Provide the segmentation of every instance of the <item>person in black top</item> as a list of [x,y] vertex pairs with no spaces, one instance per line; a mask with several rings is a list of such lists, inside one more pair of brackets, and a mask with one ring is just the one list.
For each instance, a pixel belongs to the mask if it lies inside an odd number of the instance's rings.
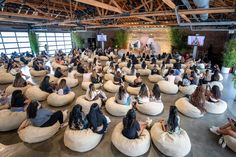
[[60,78],[64,75],[63,74],[60,67],[57,67],[54,73],[54,76],[58,78]]
[[81,64],[80,61],[77,65],[77,71],[82,74],[87,72]]
[[156,58],[154,56],[151,60],[151,64],[156,64]]
[[181,64],[179,60],[180,59],[176,59],[176,63],[174,63],[174,69],[181,69]]
[[45,76],[42,82],[41,83],[39,88],[43,91],[49,93],[53,93],[54,89],[54,88],[50,83],[49,81],[50,77],[49,76]]
[[151,71],[151,75],[160,75],[160,74],[159,70],[158,70],[156,65],[154,65],[153,69]]
[[108,126],[108,122],[106,117],[105,117],[100,109],[98,104],[97,103],[93,103],[87,116],[89,123],[89,127],[91,128],[93,132],[100,134],[104,134],[106,131]]
[[16,112],[24,111],[24,107],[29,103],[29,101],[23,94],[21,90],[16,90],[12,93],[11,102],[11,111]]

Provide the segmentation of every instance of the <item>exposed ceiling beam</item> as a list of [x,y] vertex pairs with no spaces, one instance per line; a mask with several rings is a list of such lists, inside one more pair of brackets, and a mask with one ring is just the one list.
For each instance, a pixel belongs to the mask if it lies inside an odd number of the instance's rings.
[[[144,7],[145,4],[142,4],[137,7],[131,10],[131,14],[132,13],[143,7]],[[148,3],[153,1],[154,0],[150,0],[145,3]]]
[[23,14],[19,14],[10,12],[0,12],[0,16],[7,16],[20,17],[24,18],[37,19],[38,19],[53,20],[54,18],[44,16],[36,15]]
[[118,8],[104,3],[94,0],[74,0],[85,4],[86,4],[96,7],[97,7],[108,10],[119,13],[123,13],[121,12],[123,11]]
[[4,18],[0,17],[0,21],[2,22],[3,21],[7,22],[20,23],[32,23],[30,24],[34,23],[38,23],[38,21],[30,20],[24,20],[13,18]]

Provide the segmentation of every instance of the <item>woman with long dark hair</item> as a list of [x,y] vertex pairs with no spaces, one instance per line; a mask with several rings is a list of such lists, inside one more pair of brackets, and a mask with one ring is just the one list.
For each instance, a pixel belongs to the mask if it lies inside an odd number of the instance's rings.
[[97,90],[96,90],[94,85],[92,82],[89,86],[89,87],[86,92],[86,99],[89,101],[93,101],[99,98],[103,99],[102,100],[102,101],[106,101],[107,98],[105,93],[103,91]]
[[15,80],[13,82],[13,87],[23,87],[27,86],[27,82],[22,76],[21,72],[18,72],[15,77]]
[[100,109],[98,104],[96,103],[94,103],[90,108],[90,110],[87,116],[89,124],[89,126],[93,131],[94,132],[100,134],[104,134],[106,132],[108,125],[109,122],[105,116]]
[[207,96],[207,100],[211,102],[215,103],[219,101],[221,97],[221,92],[219,86],[215,85],[209,90],[211,91],[207,91],[206,96]]
[[180,130],[180,117],[178,115],[178,111],[176,107],[177,106],[170,106],[169,113],[169,117],[167,121],[167,125],[165,129],[165,131],[166,131],[171,134],[178,134]]
[[119,104],[126,105],[130,105],[131,99],[131,98],[127,92],[126,91],[124,87],[124,86],[121,85],[119,88],[119,89],[115,96],[115,101]]
[[191,95],[189,100],[192,105],[196,107],[203,113],[206,111],[205,108],[205,98],[206,100],[205,95],[205,91],[203,87],[202,86],[198,86],[192,95]]
[[53,85],[51,83],[50,85],[50,81],[49,83],[50,77],[49,76],[45,76],[39,87],[42,91],[49,93],[53,93],[54,89]]
[[61,78],[63,75],[64,77],[64,75],[60,67],[57,67],[54,73],[54,77]]
[[61,81],[60,81],[58,86],[57,89],[57,94],[61,95],[65,95],[69,93],[70,93],[71,90],[70,87],[69,88],[66,84],[66,79],[61,79]]
[[151,92],[151,101],[156,101],[161,100],[161,92],[158,84],[154,84],[154,85]]
[[75,105],[70,113],[69,118],[69,128],[72,129],[78,130],[87,129],[88,127],[88,120],[86,116],[82,110],[82,106],[78,104],[76,105]]
[[28,106],[29,101],[22,92],[21,90],[15,90],[12,94],[11,100],[11,104],[10,107],[12,112],[24,112],[24,108],[27,104]]
[[142,84],[138,95],[137,98],[139,104],[141,104],[149,102],[150,93],[149,92],[148,88],[146,84]]

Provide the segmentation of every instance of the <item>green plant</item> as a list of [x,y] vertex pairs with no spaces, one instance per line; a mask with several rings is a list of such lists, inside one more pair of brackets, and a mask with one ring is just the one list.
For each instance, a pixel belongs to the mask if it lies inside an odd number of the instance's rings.
[[112,45],[116,48],[126,48],[127,46],[128,37],[128,33],[127,32],[123,30],[120,30],[115,32],[114,43],[113,44],[115,45]]
[[236,38],[232,39],[230,39],[225,45],[225,49],[223,57],[223,65],[226,67],[236,67]]
[[36,54],[37,56],[39,53],[39,46],[38,35],[34,32],[30,31],[28,34],[28,38],[29,38],[30,45],[32,52]]
[[175,49],[181,52],[185,50],[187,46],[187,36],[185,32],[183,30],[177,29],[172,28],[170,32],[170,36],[171,44]]
[[82,48],[82,47],[84,43],[84,41],[77,32],[72,32],[71,35],[73,45],[77,48]]

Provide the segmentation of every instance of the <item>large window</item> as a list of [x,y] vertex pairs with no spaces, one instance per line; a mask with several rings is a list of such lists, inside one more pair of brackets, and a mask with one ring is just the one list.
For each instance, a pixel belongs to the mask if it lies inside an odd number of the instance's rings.
[[[28,37],[28,32],[0,32],[0,53],[2,52],[8,54],[10,54],[15,51],[18,52],[22,53],[27,51],[31,51],[30,45]],[[69,53],[72,47],[70,33],[54,33],[40,32],[35,33],[38,34],[39,37],[40,51],[42,51],[46,49],[44,47],[46,43],[49,47],[49,53],[53,54],[55,51],[60,49],[64,52]]]
[[70,33],[52,33],[42,32],[38,32],[40,47],[40,51],[45,50],[44,46],[45,46],[46,43],[48,45],[49,53],[52,54],[56,51],[54,50],[60,50],[60,49],[64,52],[69,53],[71,50],[72,46],[71,42],[71,38]]

